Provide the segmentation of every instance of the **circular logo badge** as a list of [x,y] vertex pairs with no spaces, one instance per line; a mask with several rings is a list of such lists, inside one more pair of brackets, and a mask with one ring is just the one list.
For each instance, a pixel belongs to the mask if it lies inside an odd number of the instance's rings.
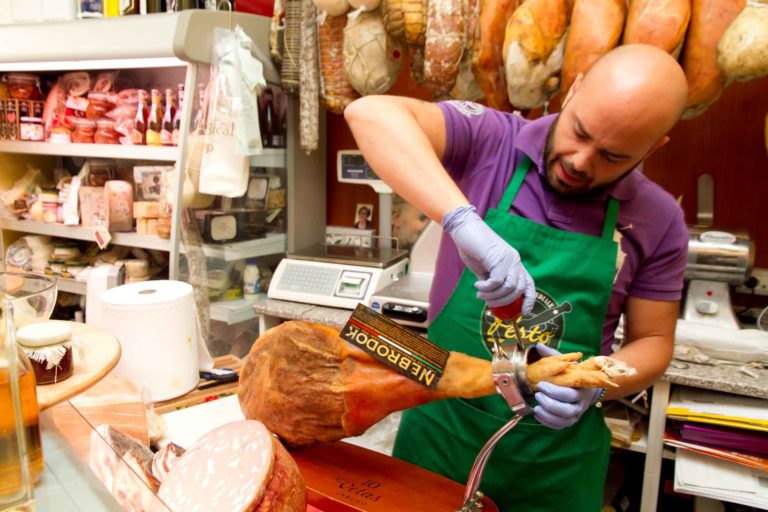
[[485,108],[484,106],[474,102],[459,100],[450,100],[445,103],[447,103],[454,107],[454,108],[465,116],[469,117],[473,116],[477,116],[483,113]]
[[[557,349],[566,327],[567,314],[573,309],[571,303],[567,301],[559,303],[551,296],[537,289],[537,297],[531,314],[517,319],[517,325],[524,345],[540,343]],[[516,344],[515,330],[511,320],[503,321],[497,318],[486,305],[483,309],[481,322],[482,336],[485,347],[492,355],[494,343],[499,343],[502,347]]]

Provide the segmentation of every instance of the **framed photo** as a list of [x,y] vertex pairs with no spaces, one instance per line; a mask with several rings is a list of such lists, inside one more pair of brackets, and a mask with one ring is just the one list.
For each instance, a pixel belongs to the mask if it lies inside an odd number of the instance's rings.
[[372,229],[372,225],[373,205],[369,203],[357,203],[353,224],[354,228],[367,230]]

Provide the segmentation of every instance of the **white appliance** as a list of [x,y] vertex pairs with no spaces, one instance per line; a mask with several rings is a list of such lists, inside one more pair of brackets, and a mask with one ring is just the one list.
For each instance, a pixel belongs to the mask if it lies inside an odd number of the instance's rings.
[[429,222],[424,228],[411,249],[409,273],[403,278],[380,290],[370,298],[369,305],[372,309],[389,317],[400,324],[412,327],[423,328],[428,327],[429,303],[429,294],[433,279],[436,259],[442,234],[441,226],[434,222]]
[[401,278],[405,273],[408,260],[407,251],[382,247],[371,247],[328,245],[320,244],[290,254],[280,262],[272,278],[268,292],[268,298],[280,299],[317,305],[349,309],[354,309],[359,303],[368,304],[370,297],[376,292]]

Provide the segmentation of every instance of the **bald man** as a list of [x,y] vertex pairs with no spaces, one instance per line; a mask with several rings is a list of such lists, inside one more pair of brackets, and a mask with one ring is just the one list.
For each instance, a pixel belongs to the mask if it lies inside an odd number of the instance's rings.
[[[434,104],[398,97],[370,96],[355,101],[344,113],[362,152],[379,175],[410,203],[444,226],[430,299],[429,338],[447,348],[490,359],[494,338],[514,344],[514,333],[489,310],[523,297],[522,338],[542,355],[580,351],[586,356],[608,353],[636,368],[637,374],[617,379],[619,388],[587,390],[541,384],[535,396],[534,414],[523,419],[497,446],[480,486],[504,511],[600,511],[611,440],[599,404],[646,389],[662,375],[670,360],[687,255],[687,230],[681,210],[672,197],[636,170],[640,163],[669,140],[667,134],[680,117],[687,95],[685,76],[674,58],[651,46],[629,45],[613,50],[597,62],[586,76],[578,76],[565,97],[560,113],[531,121],[461,100]],[[485,442],[512,417],[509,406],[498,396],[475,400],[444,400],[405,412],[396,442],[394,455],[465,483],[474,459]],[[614,334],[621,315],[625,314],[624,344],[614,352]]]

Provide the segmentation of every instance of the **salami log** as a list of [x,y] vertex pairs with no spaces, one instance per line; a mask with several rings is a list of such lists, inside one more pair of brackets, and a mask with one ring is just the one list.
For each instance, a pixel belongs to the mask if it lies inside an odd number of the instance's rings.
[[679,55],[690,18],[690,0],[630,0],[629,9],[622,44],[647,44],[656,46],[676,57]]
[[586,73],[599,58],[617,45],[621,37],[626,18],[626,7],[625,0],[576,0],[574,6],[564,50],[564,59],[562,71],[561,92],[566,93],[579,73]]
[[472,70],[479,86],[486,98],[488,106],[499,110],[512,111],[512,106],[509,101],[504,68],[503,48],[505,29],[507,22],[511,17],[518,5],[518,0],[480,0],[479,33],[473,48],[473,55]]
[[172,468],[161,485],[158,495],[172,511],[211,510],[234,512],[304,512],[306,508],[306,495],[304,481],[294,460],[274,436],[260,422],[244,420],[226,424],[213,430],[202,437],[187,450]]
[[735,81],[751,81],[768,75],[768,4],[750,3],[728,27],[718,45],[718,64],[725,76],[726,84]]
[[[337,330],[326,326],[291,320],[264,332],[255,342],[241,371],[238,398],[245,417],[261,421],[289,445],[299,446],[322,442],[330,442],[351,436],[357,436],[392,412],[451,397],[474,398],[496,394],[496,389],[492,377],[491,362],[451,351],[444,373],[435,389],[431,390],[391,369],[358,348],[340,338]],[[583,367],[573,363],[582,355],[575,353],[542,359],[528,367],[528,375],[534,385],[543,378],[551,381],[557,377],[557,384],[587,387],[602,387],[612,385],[610,378],[621,373],[610,374],[591,365],[590,360],[580,363]],[[599,367],[608,367],[607,361],[599,361]]]
[[300,147],[308,154],[317,149],[319,142],[319,104],[320,82],[318,67],[317,28],[316,18],[318,14],[312,0],[302,0],[300,63],[299,116]]
[[527,109],[539,107],[560,90],[560,77],[563,61],[563,52],[571,7],[569,0],[526,0],[514,13],[507,24],[503,47],[508,99],[516,108]]
[[425,85],[432,93],[436,99],[443,99],[453,87],[456,81],[465,44],[466,33],[465,20],[466,16],[464,0],[429,0],[426,40],[424,50],[424,77]]
[[343,35],[347,20],[347,16],[329,16],[318,26],[319,53],[321,76],[321,100],[324,106],[330,111],[340,115],[346,107],[359,96],[347,79],[344,68],[343,53]]
[[746,0],[693,0],[691,18],[687,34],[682,60],[682,64],[688,84],[688,99],[683,117],[687,119],[698,116],[719,98],[725,87],[725,79],[717,63],[717,46],[725,30],[744,8],[746,4]]

